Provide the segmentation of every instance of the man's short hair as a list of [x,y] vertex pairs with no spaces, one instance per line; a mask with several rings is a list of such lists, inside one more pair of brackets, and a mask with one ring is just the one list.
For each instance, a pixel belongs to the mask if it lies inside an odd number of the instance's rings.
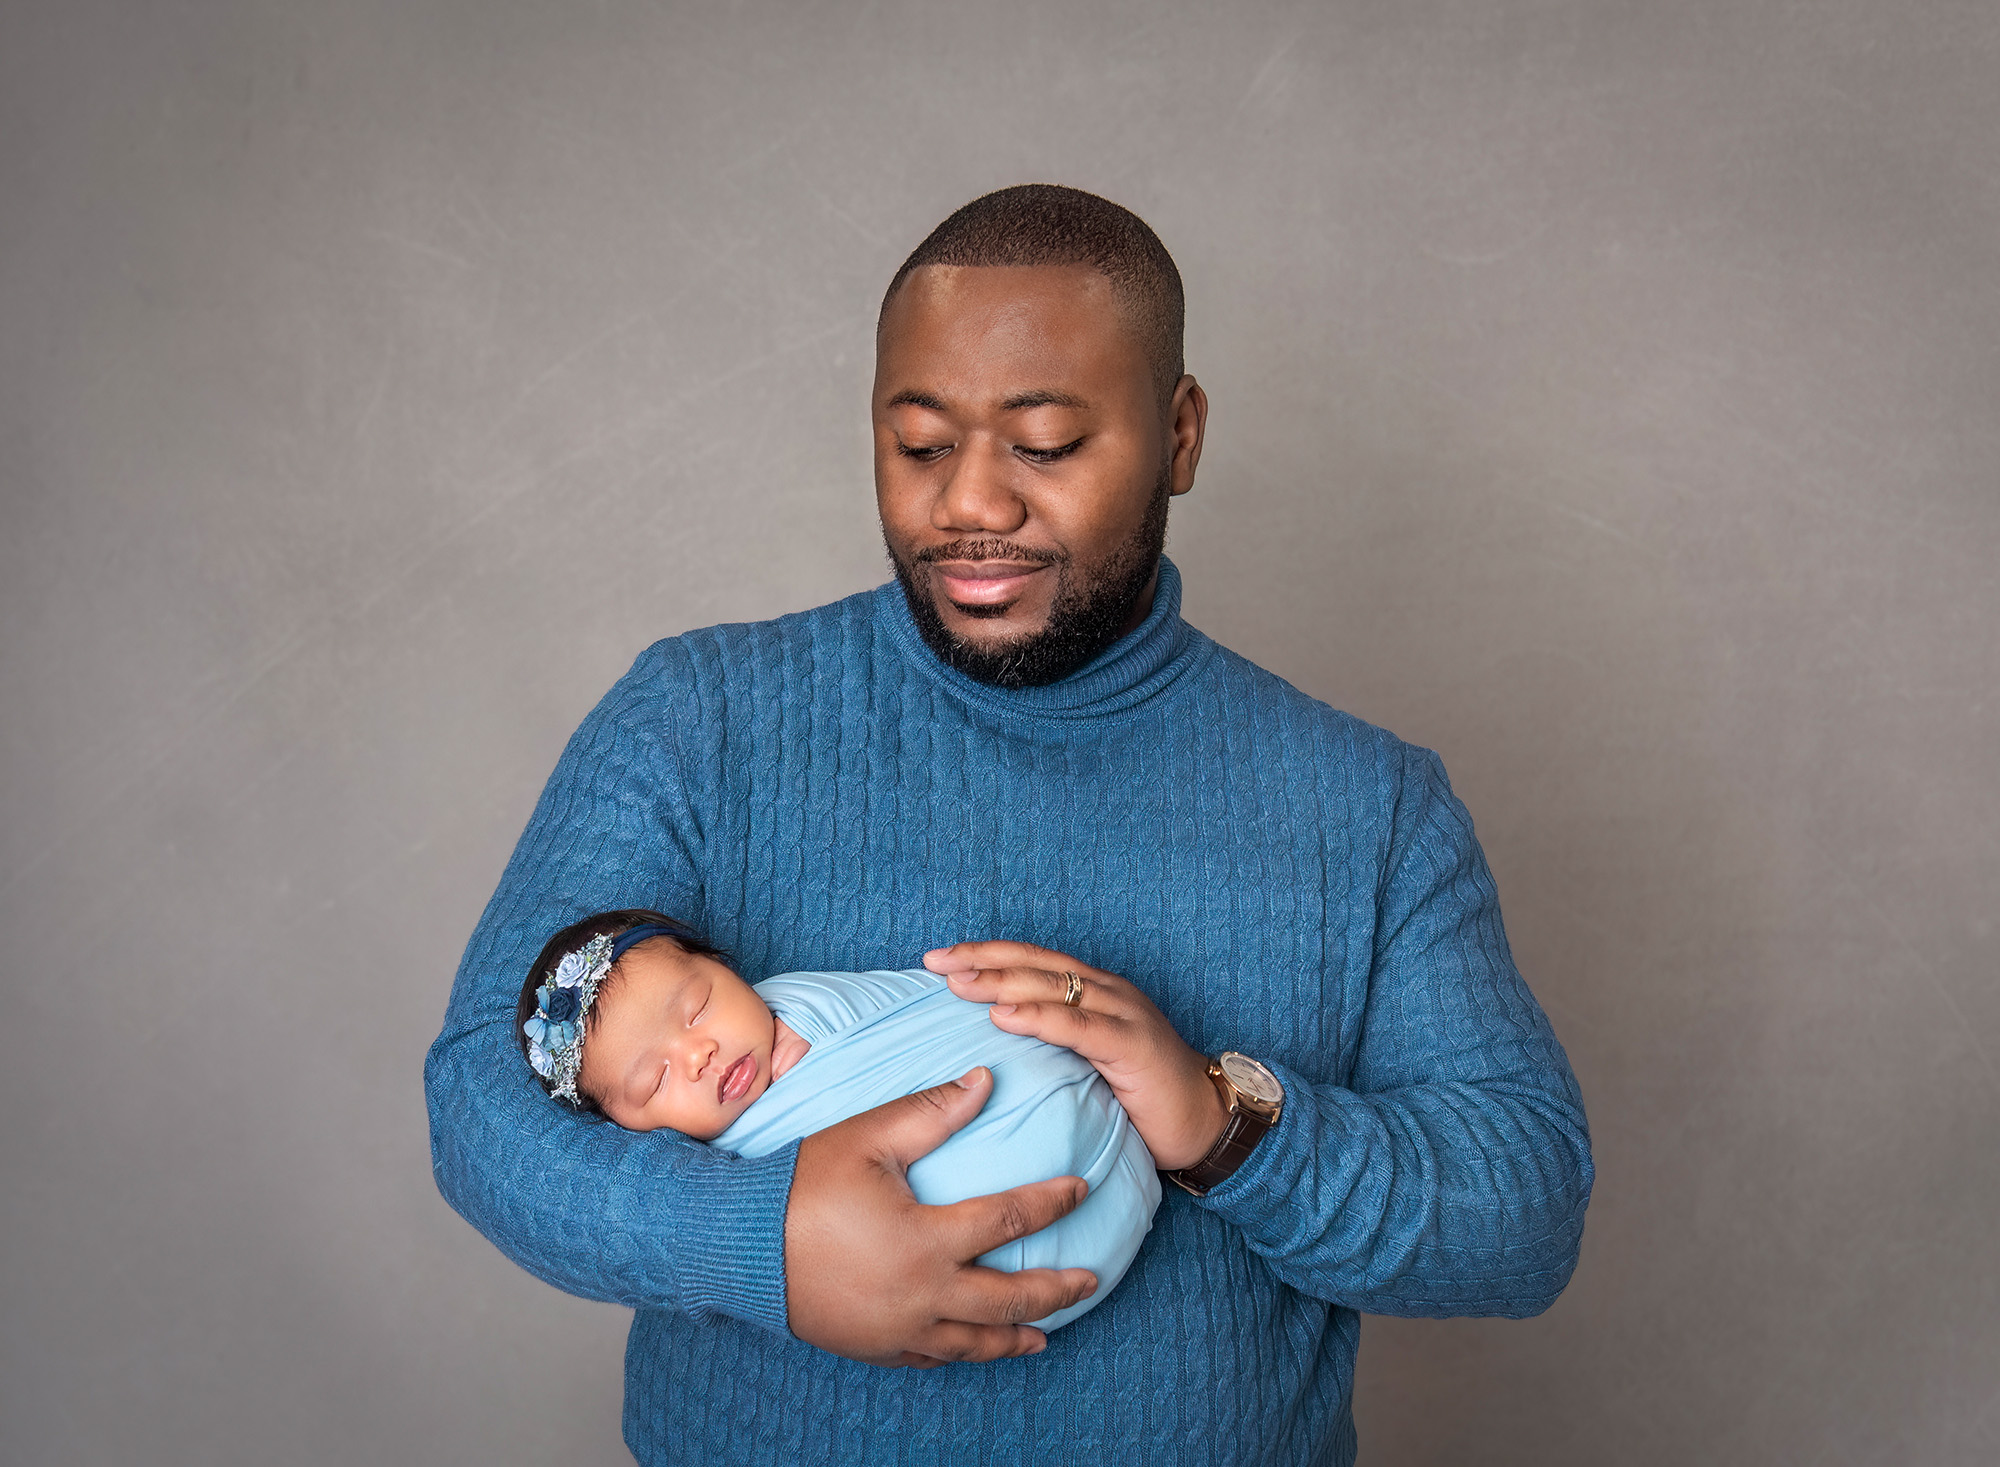
[[938,225],[901,265],[884,295],[882,313],[911,272],[925,266],[1089,266],[1105,276],[1138,335],[1163,403],[1168,401],[1183,372],[1184,292],[1175,262],[1152,229],[1133,212],[1089,192],[1052,184],[1024,184],[998,190],[967,203]]

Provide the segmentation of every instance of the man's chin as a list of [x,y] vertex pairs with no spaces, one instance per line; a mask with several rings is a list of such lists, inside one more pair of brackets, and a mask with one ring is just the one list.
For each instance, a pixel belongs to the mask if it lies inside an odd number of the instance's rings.
[[994,664],[1010,659],[1037,642],[1048,624],[1045,614],[1030,622],[1016,614],[1010,617],[1007,613],[1017,608],[981,606],[966,608],[945,600],[938,627],[951,644],[956,654],[954,665]]
[[986,669],[996,670],[1037,644],[1038,638],[1034,632],[1021,634],[995,631],[989,626],[975,629],[944,629],[952,655],[946,659],[963,670],[981,669],[975,675],[984,680],[994,674]]
[[946,596],[933,585],[914,596],[907,576],[903,587],[925,641],[943,662],[981,681],[1004,686],[1019,686],[1015,671],[1020,654],[1035,645],[1047,627],[1048,613],[1030,614],[1018,601],[998,604],[962,604]]
[[[1073,590],[1065,603],[1066,576],[1057,575],[1044,605],[1042,596],[1030,596],[997,605],[965,606],[942,595],[923,566],[907,567],[892,554],[891,558],[916,627],[928,647],[942,662],[976,681],[1006,689],[1046,686],[1071,674],[1116,640],[1136,592],[1131,573],[1116,580],[1093,600],[1076,601]],[[1157,562],[1157,545],[1147,545],[1151,560],[1143,567],[1148,578]]]
[[934,596],[933,603],[938,609],[941,622],[961,638],[976,643],[990,641],[997,643],[1036,636],[1047,624],[1047,612],[1031,613],[1018,601],[996,604],[964,604],[943,596]]
[[944,598],[940,610],[941,618],[949,626],[955,618],[981,623],[1003,621],[1015,607],[1011,604],[986,604],[968,605]]

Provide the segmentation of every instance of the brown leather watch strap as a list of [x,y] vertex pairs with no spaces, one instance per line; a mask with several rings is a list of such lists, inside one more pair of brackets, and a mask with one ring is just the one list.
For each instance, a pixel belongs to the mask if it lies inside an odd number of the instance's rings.
[[1222,1132],[1205,1156],[1189,1167],[1164,1173],[1170,1180],[1194,1196],[1203,1196],[1235,1172],[1274,1123],[1232,1102],[1232,1088],[1222,1074],[1219,1064],[1211,1062],[1208,1075],[1226,1102],[1231,1102],[1229,1118]]
[[1207,1155],[1190,1167],[1167,1173],[1168,1177],[1192,1195],[1203,1196],[1235,1172],[1270,1128],[1270,1123],[1239,1109],[1231,1117],[1220,1137]]

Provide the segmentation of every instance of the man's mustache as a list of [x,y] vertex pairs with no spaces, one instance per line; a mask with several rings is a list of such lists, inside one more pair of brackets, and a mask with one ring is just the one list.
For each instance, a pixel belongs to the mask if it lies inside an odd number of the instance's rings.
[[1066,552],[1027,547],[1005,539],[988,537],[962,539],[917,551],[911,558],[912,564],[931,564],[942,561],[965,562],[1006,561],[1039,565],[1055,565],[1065,563],[1069,558]]

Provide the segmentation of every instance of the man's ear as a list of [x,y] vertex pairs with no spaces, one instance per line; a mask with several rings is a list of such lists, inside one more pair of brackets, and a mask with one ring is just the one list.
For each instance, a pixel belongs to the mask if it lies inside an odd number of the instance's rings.
[[1176,386],[1167,411],[1168,442],[1171,459],[1169,480],[1171,495],[1184,495],[1192,488],[1203,443],[1208,404],[1205,393],[1193,376],[1183,374]]

